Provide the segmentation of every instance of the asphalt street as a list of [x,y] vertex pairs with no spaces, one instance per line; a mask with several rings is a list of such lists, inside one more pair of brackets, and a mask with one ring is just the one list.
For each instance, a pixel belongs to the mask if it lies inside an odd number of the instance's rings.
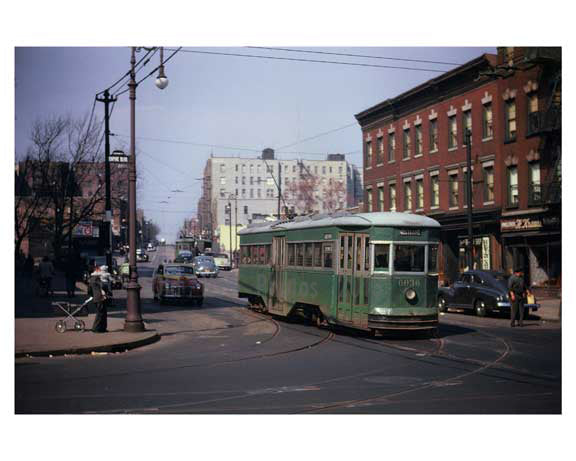
[[[544,324],[530,318],[524,328],[511,329],[506,318],[478,318],[468,314],[449,313],[442,316],[439,338],[429,338],[418,334],[369,337],[364,333],[337,329],[319,329],[304,322],[289,322],[249,311],[244,302],[236,297],[236,271],[220,273],[218,278],[201,280],[205,285],[205,302],[202,308],[185,305],[160,305],[152,300],[151,282],[153,269],[161,261],[173,258],[172,247],[160,248],[152,255],[151,262],[139,265],[143,317],[148,327],[158,330],[162,337],[158,343],[124,353],[100,355],[17,359],[15,366],[15,407],[17,413],[67,413],[311,414],[561,414],[561,324]],[[124,312],[111,312],[113,316],[123,316]]]

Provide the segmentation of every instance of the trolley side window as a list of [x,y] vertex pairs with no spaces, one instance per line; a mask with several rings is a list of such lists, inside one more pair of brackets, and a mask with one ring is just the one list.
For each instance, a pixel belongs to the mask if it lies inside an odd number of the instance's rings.
[[333,268],[333,244],[331,243],[324,243],[323,246],[323,267],[326,268]]
[[429,245],[428,248],[428,272],[432,274],[438,274],[438,245]]
[[345,259],[345,237],[341,235],[340,239],[339,262],[339,269],[342,270],[344,269]]
[[305,243],[305,251],[304,266],[307,267],[312,267],[313,265],[313,244],[311,243]]
[[313,263],[314,267],[322,267],[322,258],[321,254],[322,248],[322,244],[318,242],[313,244],[314,246],[314,261]]
[[425,272],[425,245],[397,244],[395,245],[394,260],[394,270],[398,272]]
[[298,243],[300,244],[296,244],[296,265],[299,266],[303,266],[304,258],[304,244],[302,243]]
[[293,243],[289,243],[288,246],[288,266],[295,266],[295,248],[296,244]]
[[389,271],[390,249],[390,244],[374,244],[374,270],[382,272],[383,271]]

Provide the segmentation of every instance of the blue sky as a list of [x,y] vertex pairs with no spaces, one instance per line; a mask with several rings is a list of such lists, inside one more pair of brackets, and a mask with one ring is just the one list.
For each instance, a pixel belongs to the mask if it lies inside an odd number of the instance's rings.
[[[199,178],[209,155],[255,157],[265,147],[280,148],[280,158],[321,158],[328,153],[349,153],[347,159],[361,167],[361,135],[354,114],[440,74],[439,72],[392,69],[226,56],[180,52],[166,64],[166,73],[170,81],[169,87],[161,91],[154,86],[154,78],[150,78],[139,85],[137,93],[136,128],[139,175],[142,185],[138,193],[138,206],[161,227],[163,236],[169,240],[174,238],[185,217],[194,216],[201,190]],[[130,49],[126,47],[38,47],[15,49],[16,100],[15,145],[17,154],[25,151],[32,122],[54,115],[81,116],[90,112],[95,94],[113,83],[129,69]],[[462,64],[486,52],[495,53],[494,47],[370,47],[291,47],[284,48],[449,62]],[[456,66],[245,48],[188,48],[183,50],[204,51],[433,69],[447,71]],[[118,98],[111,119],[112,149],[129,146],[129,101],[126,93]],[[143,77],[158,64],[158,53],[138,76]],[[304,142],[299,141],[349,124],[353,126]],[[96,115],[103,116],[103,104],[97,103]],[[175,189],[182,189],[184,193],[170,193]],[[165,59],[172,53],[165,50]]]

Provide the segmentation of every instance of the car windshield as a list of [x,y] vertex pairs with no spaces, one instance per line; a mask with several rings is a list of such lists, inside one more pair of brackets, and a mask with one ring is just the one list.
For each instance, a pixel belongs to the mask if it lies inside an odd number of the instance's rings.
[[219,258],[223,258],[228,259],[228,255],[224,254],[215,254],[214,257]]
[[213,263],[213,258],[211,257],[199,257],[194,260],[197,263],[203,264],[206,263]]
[[166,275],[192,275],[193,273],[193,268],[186,266],[167,266],[164,271],[165,276]]

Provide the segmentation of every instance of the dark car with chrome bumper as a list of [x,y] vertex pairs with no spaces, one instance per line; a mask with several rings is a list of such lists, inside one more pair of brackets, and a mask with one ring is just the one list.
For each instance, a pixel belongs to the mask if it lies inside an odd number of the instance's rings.
[[[475,270],[462,273],[452,286],[440,287],[438,291],[438,307],[440,312],[445,312],[450,308],[471,310],[479,316],[484,316],[491,312],[510,313],[511,305],[508,295],[507,280],[509,275],[496,271],[485,271]],[[524,318],[528,317],[530,311],[537,311],[539,307],[534,297],[534,302],[529,304],[525,302]]]

